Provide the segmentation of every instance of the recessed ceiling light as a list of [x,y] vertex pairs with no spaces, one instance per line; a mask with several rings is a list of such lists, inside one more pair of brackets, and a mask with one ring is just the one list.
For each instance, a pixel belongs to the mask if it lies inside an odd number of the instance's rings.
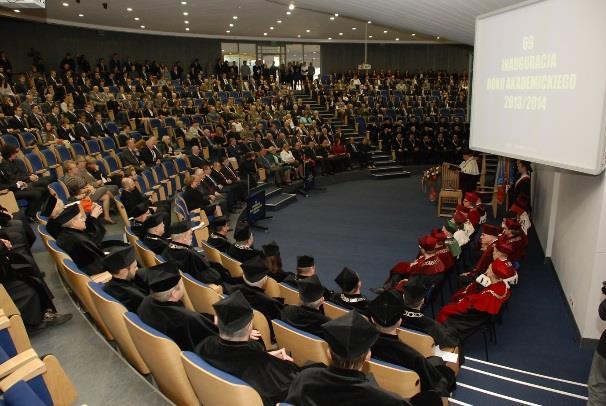
[[84,14],[80,13],[79,15],[78,13],[78,17],[84,17]]
[[263,35],[266,36],[268,35],[267,32],[264,32]]
[[439,40],[440,38],[440,36],[437,36],[436,39]]
[[410,34],[414,37],[417,35],[414,33]]
[[64,3],[63,1],[62,6],[67,7],[69,6],[69,3],[65,2]]
[[238,18],[238,16],[233,16],[232,18],[233,20],[237,20]]
[[384,30],[383,33],[386,34],[389,32],[386,30]]
[[306,29],[306,32],[309,33],[310,33],[310,29]]
[[226,30],[226,33],[230,33],[231,31],[230,30]]
[[298,33],[297,38],[301,38],[301,34],[299,34]]
[[189,21],[187,20],[184,21],[185,24],[189,24]]
[[187,3],[188,2],[184,1],[179,2],[182,4],[180,5],[187,5]]
[[22,11],[18,9],[16,9],[12,10],[16,13],[20,13]]
[[332,37],[328,37],[328,40],[332,40]]
[[146,28],[145,25],[141,25],[140,28],[145,29]]
[[368,38],[372,38],[374,36],[370,35],[369,34]]
[[335,19],[334,15],[333,17],[332,15],[329,19],[332,21],[336,20]]
[[397,41],[401,40],[399,38],[395,38],[396,42]]
[[289,10],[293,10],[295,7],[295,5],[291,3],[292,4],[289,4],[288,8]]
[[231,23],[230,22],[229,27],[234,27],[234,25],[235,24]]
[[339,13],[335,13],[334,16],[337,17],[339,16]]
[[139,21],[141,19],[138,17],[134,17],[135,22],[136,21]]
[[277,23],[280,24],[282,23],[282,20],[277,20]]
[[129,7],[125,9],[129,12],[132,12],[133,10],[133,9]]
[[286,14],[287,15],[291,16],[289,15],[291,15],[291,11],[287,11]]
[[368,20],[370,21],[367,21],[368,24],[372,24],[372,21]]
[[340,31],[339,36],[343,36],[343,33],[341,32]]
[[183,13],[184,16],[188,16],[189,13],[186,11],[184,12]]
[[352,27],[352,30],[356,30],[357,28],[356,27]]
[[272,26],[269,27],[270,30],[274,30],[274,27]]
[[314,51],[313,50],[313,54],[316,54],[318,52]]
[[186,31],[190,31],[190,28],[188,27],[185,28]]

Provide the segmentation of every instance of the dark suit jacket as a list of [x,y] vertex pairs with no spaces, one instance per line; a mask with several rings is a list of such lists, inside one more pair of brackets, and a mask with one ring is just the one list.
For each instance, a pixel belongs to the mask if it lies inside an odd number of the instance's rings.
[[201,155],[196,156],[192,155],[189,155],[190,167],[195,168],[193,167],[199,168],[208,163]]
[[154,146],[153,151],[146,145],[141,150],[139,156],[139,160],[143,161],[148,167],[152,167],[156,165],[156,160],[161,158],[162,156],[159,150]]
[[132,191],[122,190],[121,196],[121,200],[129,217],[132,217],[132,213],[134,209],[138,204],[149,201],[149,198],[143,194],[136,188]]
[[78,140],[75,133],[74,132],[71,128],[66,129],[60,126],[57,130],[57,134],[60,139],[67,140],[73,142]]
[[140,162],[138,158],[135,153],[128,149],[125,149],[124,151],[120,153],[120,158],[123,165],[124,166],[131,165],[136,167],[140,166]]
[[82,137],[86,139],[90,139],[92,136],[92,132],[88,124],[83,124],[85,123],[78,122],[75,126],[75,130],[77,138],[79,139]]

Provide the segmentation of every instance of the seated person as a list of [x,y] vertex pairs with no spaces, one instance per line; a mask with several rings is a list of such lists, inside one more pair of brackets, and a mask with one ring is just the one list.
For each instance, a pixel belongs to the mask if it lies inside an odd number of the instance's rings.
[[335,279],[335,282],[341,287],[342,293],[336,293],[331,297],[331,301],[347,309],[356,309],[364,314],[366,311],[368,306],[368,302],[366,297],[360,293],[362,284],[358,274],[345,266],[343,269]]
[[463,205],[468,211],[467,212],[468,218],[474,228],[476,228],[481,224],[481,220],[485,213],[480,207],[482,203],[478,194],[474,192],[468,192],[464,194]]
[[219,330],[219,336],[211,336],[202,341],[194,350],[198,355],[213,366],[245,381],[259,393],[265,405],[275,405],[285,398],[290,384],[299,371],[299,367],[294,364],[283,348],[275,351],[266,352],[264,346],[258,342],[258,332],[252,329],[253,319],[253,309],[240,292],[236,292],[213,304],[217,315],[215,319]]
[[200,154],[200,149],[198,145],[194,145],[191,149],[191,154],[188,156],[191,168],[202,168],[203,165],[207,165],[208,161]]
[[223,167],[221,161],[214,161],[206,177],[212,179],[219,187],[220,192],[228,195],[228,199],[232,199],[233,207],[238,209],[243,205],[240,203],[245,201],[247,196],[247,187],[245,183],[240,181],[235,182],[231,179],[225,176],[222,171]]
[[[379,388],[375,381],[368,378],[362,371],[364,364],[371,358],[371,347],[378,338],[379,334],[373,325],[357,312],[352,311],[339,318],[323,324],[324,337],[328,344],[330,363],[328,368],[310,367],[300,372],[291,385],[285,402],[298,406],[325,405],[369,405],[396,406],[410,405],[410,403]],[[441,405],[441,401],[438,396],[436,405]],[[434,405],[428,401],[426,405]]]
[[265,258],[266,263],[269,271],[268,275],[279,283],[283,281],[288,277],[294,277],[293,273],[284,271],[283,269],[279,246],[275,241],[274,241],[262,246],[262,247]]
[[163,217],[161,213],[157,213],[148,217],[142,224],[142,229],[144,233],[143,243],[157,255],[161,255],[168,246],[170,241],[164,237],[166,233],[165,230],[165,225],[163,221]]
[[298,281],[300,305],[288,305],[283,308],[281,314],[281,320],[294,327],[323,338],[323,330],[321,325],[331,320],[323,314],[321,307],[324,302],[324,288],[316,275]]
[[241,292],[253,308],[262,313],[266,317],[271,329],[271,320],[280,318],[281,311],[283,307],[282,303],[268,296],[263,289],[268,278],[268,270],[264,260],[260,255],[242,263],[243,277],[243,283],[229,287],[230,294],[236,291]]
[[510,297],[510,287],[504,280],[514,276],[511,268],[501,261],[493,261],[493,262],[480,281],[472,283],[453,294],[449,303],[442,307],[436,321],[442,324],[461,340],[465,339],[477,328],[488,321],[490,317],[498,314],[501,307]]
[[230,231],[227,219],[222,216],[213,219],[210,223],[210,234],[207,243],[211,246],[217,249],[222,252],[226,252],[230,248],[232,244],[229,240],[227,236],[228,232]]
[[448,219],[442,228],[442,232],[446,235],[446,239],[444,241],[444,245],[450,249],[452,256],[456,259],[458,259],[461,253],[461,247],[458,242],[454,235],[459,231],[459,230],[455,223]]
[[214,216],[218,217],[223,215],[221,207],[215,202],[216,196],[203,193],[199,188],[201,179],[199,174],[186,176],[184,182],[185,186],[182,193],[182,196],[186,204],[188,210],[191,211],[198,209],[203,210],[207,216]]
[[228,272],[221,267],[211,263],[199,252],[192,248],[193,232],[194,230],[191,222],[185,221],[181,221],[171,225],[169,232],[171,236],[171,242],[162,254],[167,261],[174,262],[179,268],[183,272],[187,273],[197,280],[207,284],[215,284],[220,285],[224,282],[231,279]]
[[436,344],[443,348],[453,348],[460,345],[458,338],[453,335],[452,332],[447,329],[441,324],[429,317],[424,315],[421,310],[427,293],[427,288],[421,284],[415,283],[409,283],[404,286],[403,293],[404,310],[402,316],[402,323],[406,328],[421,332],[432,336]]
[[[315,258],[307,255],[297,256],[297,264],[296,275],[289,275],[284,279],[284,283],[296,289],[298,288],[298,281],[316,275]],[[324,295],[324,300],[329,300],[335,293],[331,290],[325,288]]]
[[453,255],[449,246],[446,245],[446,241],[448,237],[448,235],[438,228],[434,228],[431,233],[431,236],[436,239],[437,243],[436,245],[435,254],[443,263],[445,268],[445,272],[451,269],[456,263],[456,259]]
[[76,162],[70,160],[63,162],[63,167],[65,175],[61,179],[69,191],[72,200],[80,200],[88,198],[94,202],[98,202],[102,203],[104,216],[103,221],[108,224],[116,224],[111,218],[109,210],[112,196],[108,189],[100,182],[95,179],[86,171],[85,166],[86,162],[83,156],[79,156]]
[[171,338],[184,351],[191,351],[206,338],[217,334],[217,330],[213,323],[200,314],[184,307],[182,300],[185,291],[177,265],[171,262],[167,262],[149,268],[149,285],[150,293],[140,304],[137,313],[143,322]]
[[145,237],[145,232],[143,224],[149,218],[151,214],[149,202],[142,202],[133,208],[131,212],[132,216],[129,218],[131,231],[141,240]]
[[37,269],[32,268],[29,261],[18,253],[13,251],[11,242],[0,238],[0,282],[19,310],[25,326],[30,333],[47,327],[63,324],[71,319],[72,315],[68,313],[63,314],[58,313],[52,300],[53,296],[49,288]]
[[[497,240],[494,245],[493,243],[485,252],[490,252],[490,262],[485,268],[483,265],[484,261],[479,261],[474,268],[470,272],[462,273],[459,278],[459,280],[463,286],[465,286],[477,279],[480,275],[484,274],[491,265],[492,261],[502,261],[506,267],[513,268],[512,264],[509,260],[509,258],[514,252],[510,244]],[[511,269],[510,272],[513,276],[507,279],[506,282],[510,285],[516,285],[518,276],[515,269]]]
[[[57,221],[57,217],[61,214],[65,206],[62,200],[56,198],[52,195],[51,194],[43,205],[40,214],[43,216],[47,217],[47,221],[46,228],[48,232],[53,238],[58,239],[59,234],[62,229],[61,224]],[[106,232],[105,228],[98,219],[103,210],[98,204],[93,203],[90,213],[86,217],[86,232],[92,239],[100,244],[104,237]]]
[[128,245],[118,240],[104,241],[102,242],[94,239],[87,231],[87,216],[82,212],[79,202],[74,202],[66,206],[56,219],[62,228],[56,241],[59,247],[63,249],[71,258],[81,271],[89,275],[94,275],[105,271],[105,267],[103,261],[107,251],[113,250]]
[[263,257],[263,252],[253,248],[254,238],[249,226],[246,224],[240,224],[235,228],[234,235],[235,243],[230,246],[226,251],[226,254],[232,258],[242,263],[250,259],[258,256]]
[[112,279],[104,284],[103,290],[124,305],[128,311],[136,312],[143,299],[149,294],[149,290],[145,281],[145,277],[140,277],[141,271],[138,267],[134,249],[129,246],[116,251],[105,257],[103,261],[107,271],[112,274]]
[[171,219],[171,205],[169,200],[163,200],[152,202],[149,197],[140,192],[140,191],[136,186],[135,181],[129,177],[124,177],[121,182],[122,188],[120,199],[126,210],[128,217],[133,217],[133,211],[136,206],[142,203],[148,203],[151,212],[156,212],[163,214],[165,226],[168,229]]
[[36,240],[36,235],[33,230],[28,219],[23,213],[19,211],[12,213],[6,208],[0,205],[0,237],[11,241],[14,250],[23,250],[24,253],[31,256],[31,252],[30,249]]
[[453,370],[446,366],[442,358],[434,356],[426,358],[416,350],[399,340],[397,330],[400,326],[402,321],[401,317],[404,309],[402,302],[394,291],[386,291],[373,300],[367,308],[372,321],[380,334],[378,339],[371,348],[373,358],[401,366],[414,371],[419,375],[421,386],[421,392],[434,391],[443,397],[449,397],[450,392],[454,389],[455,381],[455,375]]

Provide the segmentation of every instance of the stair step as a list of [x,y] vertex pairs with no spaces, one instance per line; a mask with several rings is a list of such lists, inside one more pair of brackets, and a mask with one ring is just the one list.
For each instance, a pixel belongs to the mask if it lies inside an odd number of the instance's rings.
[[275,211],[279,210],[288,204],[296,201],[296,194],[284,193],[274,195],[266,200],[266,208],[270,211]]
[[391,159],[385,159],[387,160],[382,160],[376,161],[378,160],[373,160],[374,165],[378,167],[380,167],[393,166],[398,165],[397,162]]
[[371,175],[374,179],[379,180],[391,179],[396,178],[403,178],[408,177],[412,174],[408,171],[404,170],[400,170],[398,171],[379,173],[374,173]]
[[373,174],[378,173],[391,172],[395,172],[399,170],[404,170],[404,167],[401,165],[387,165],[385,166],[380,166],[374,169],[369,170]]
[[265,189],[266,199],[267,199],[282,192],[283,188],[273,185],[271,186],[270,186]]

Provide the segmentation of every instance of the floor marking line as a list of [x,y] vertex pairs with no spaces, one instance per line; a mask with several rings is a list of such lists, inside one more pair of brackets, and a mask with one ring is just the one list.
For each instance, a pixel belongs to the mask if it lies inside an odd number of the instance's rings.
[[559,378],[549,376],[527,371],[506,366],[489,362],[482,360],[469,357],[465,357],[465,360],[469,360],[480,363],[496,367],[521,373],[542,378],[579,386],[583,387],[587,387],[587,384],[577,382]]
[[522,381],[488,372],[465,366],[462,366],[461,368],[500,379],[539,389],[552,392],[563,395],[580,399],[584,400],[588,400],[588,398],[584,396],[571,393],[551,388]]
[[448,402],[451,403],[463,406],[473,406],[472,404],[466,403],[462,401],[454,399],[455,398],[448,398]]
[[511,397],[506,395],[501,394],[483,389],[469,385],[457,381],[457,386],[480,392],[486,394],[497,397],[512,401],[521,404],[531,406],[542,406],[538,404]]

